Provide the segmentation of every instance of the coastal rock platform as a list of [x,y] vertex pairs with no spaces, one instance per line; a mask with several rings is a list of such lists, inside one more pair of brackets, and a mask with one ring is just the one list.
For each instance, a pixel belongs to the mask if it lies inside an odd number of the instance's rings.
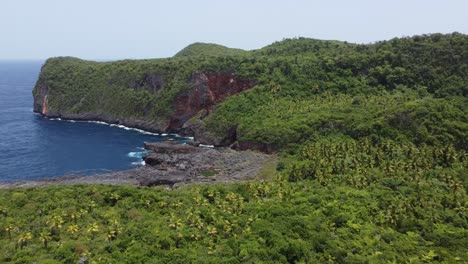
[[0,188],[29,187],[48,185],[89,184],[122,184],[140,186],[148,186],[165,185],[173,188],[181,185],[195,183],[226,183],[254,179],[262,174],[273,174],[275,169],[277,160],[275,156],[252,151],[237,151],[227,148],[216,148],[185,145],[168,142],[160,142],[158,143],[145,143],[145,147],[150,153],[144,158],[146,165],[132,170],[113,172],[96,175],[86,176],[75,175],[24,181],[0,182]]

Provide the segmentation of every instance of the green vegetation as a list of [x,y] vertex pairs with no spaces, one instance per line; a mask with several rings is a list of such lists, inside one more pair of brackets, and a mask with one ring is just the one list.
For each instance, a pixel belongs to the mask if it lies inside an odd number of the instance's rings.
[[[0,190],[0,246],[0,262],[13,263],[75,263],[83,254],[96,263],[120,262],[125,263],[274,263],[463,263],[467,261],[468,227],[468,155],[468,36],[457,33],[447,35],[436,34],[397,39],[364,45],[301,38],[284,40],[255,51],[241,51],[210,44],[193,44],[169,59],[99,63],[70,58],[49,59],[43,69],[38,84],[46,84],[49,88],[51,110],[71,113],[94,112],[119,116],[161,121],[172,113],[171,104],[176,96],[190,88],[190,76],[197,71],[213,73],[235,72],[240,78],[254,80],[258,84],[250,90],[228,98],[202,120],[202,126],[211,134],[222,137],[235,127],[238,144],[279,154],[277,169],[267,167],[259,176],[263,181],[225,185],[187,186],[170,192],[161,188],[141,188],[122,186],[67,186]],[[216,172],[207,170],[203,176],[210,177]]]
[[466,140],[468,136],[467,116],[468,58],[468,37],[460,34],[445,35],[435,34],[403,39],[395,39],[370,45],[356,45],[304,39],[288,40],[274,44],[256,52],[272,55],[253,57],[249,66],[241,62],[239,73],[259,81],[258,85],[252,90],[230,98],[216,109],[204,122],[205,127],[222,137],[230,127],[237,127],[238,141],[259,145],[267,145],[276,150],[314,139],[317,135],[343,134],[356,138],[367,136],[404,140],[412,142],[432,144],[447,143],[455,144],[457,148],[467,149]]
[[209,43],[193,43],[185,48],[178,52],[174,57],[191,56],[231,56],[247,54],[248,52],[244,50],[238,49],[229,48],[221,45]]
[[210,177],[216,175],[218,172],[216,170],[212,169],[208,169],[208,170],[203,171],[202,170],[201,175],[205,177]]
[[168,191],[161,188],[141,188],[121,186],[58,186],[0,191],[0,244],[0,262],[28,263],[33,260],[42,263],[75,263],[79,257],[85,255],[97,263],[109,263],[115,260],[124,263],[246,263],[271,262],[336,263],[421,263],[433,262],[454,263],[468,259],[466,248],[468,223],[466,191],[466,167],[468,163],[466,153],[450,148],[443,149],[430,147],[417,148],[413,145],[388,142],[374,146],[369,139],[359,141],[338,138],[324,140],[304,146],[298,159],[282,167],[276,180],[240,184],[189,186],[173,191]]

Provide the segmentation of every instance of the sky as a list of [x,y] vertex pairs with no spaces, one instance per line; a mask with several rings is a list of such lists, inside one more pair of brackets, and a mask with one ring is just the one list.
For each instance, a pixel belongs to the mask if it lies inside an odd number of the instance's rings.
[[238,0],[227,1],[219,0],[160,0],[0,0],[0,59],[44,59],[57,56],[71,56],[94,60],[108,60],[170,57],[186,46],[194,42],[206,42],[250,50],[257,49],[284,38],[303,37],[340,40],[357,43],[367,43],[399,37],[431,33],[450,33],[455,31],[468,34],[468,0],[394,0],[388,1],[366,0]]

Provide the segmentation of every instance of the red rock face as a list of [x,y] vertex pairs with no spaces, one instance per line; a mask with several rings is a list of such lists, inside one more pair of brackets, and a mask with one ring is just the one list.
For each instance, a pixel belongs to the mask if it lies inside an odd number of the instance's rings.
[[48,112],[48,102],[47,98],[48,92],[48,86],[41,82],[37,86],[37,90],[35,95],[34,96],[34,112],[45,114]]
[[44,99],[42,110],[42,114],[45,115],[47,114],[48,110],[48,96],[46,95],[45,94]]
[[197,72],[193,74],[191,80],[192,88],[184,93],[177,96],[173,106],[174,110],[174,114],[170,119],[168,126],[168,130],[173,131],[180,129],[185,122],[197,114],[201,110],[205,109],[208,115],[214,105],[220,102],[230,95],[234,95],[251,88],[256,84],[255,81],[249,80],[243,80],[236,77],[234,73],[222,73],[210,74]]

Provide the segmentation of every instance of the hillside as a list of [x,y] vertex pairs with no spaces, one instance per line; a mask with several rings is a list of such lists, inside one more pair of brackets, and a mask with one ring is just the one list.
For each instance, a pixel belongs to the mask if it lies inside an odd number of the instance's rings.
[[174,57],[193,56],[235,56],[249,53],[247,51],[240,49],[229,48],[221,45],[210,43],[202,43],[198,42],[189,45],[177,53]]
[[[392,122],[400,118],[398,111],[403,112],[410,118],[415,115],[416,105],[432,100],[429,107],[449,107],[456,112],[450,114],[450,126],[455,126],[444,139],[466,149],[465,107],[467,90],[467,36],[455,33],[448,35],[436,34],[386,41],[368,45],[358,45],[334,41],[323,41],[302,38],[285,40],[241,56],[177,56],[173,58],[135,61],[123,61],[106,63],[88,62],[73,58],[55,58],[48,60],[44,66],[34,91],[36,112],[73,119],[94,119],[144,128],[160,132],[167,131],[194,134],[203,143],[222,144],[242,143],[256,145],[256,148],[266,148],[265,143],[276,150],[291,142],[288,138],[284,144],[273,138],[260,139],[254,133],[265,134],[257,130],[268,129],[272,135],[294,133],[290,137],[301,138],[293,123],[285,125],[286,131],[278,127],[261,128],[265,125],[271,126],[274,122],[261,122],[265,117],[276,113],[269,108],[298,106],[302,104],[314,107],[313,101],[320,97],[327,96],[336,100],[335,95],[349,96],[365,102],[369,96],[396,98],[399,94],[408,101],[409,106],[389,105],[390,111],[379,117],[381,127],[377,129],[380,134],[387,130],[394,136],[403,137],[420,142],[438,142],[439,129],[435,119],[425,120],[423,128],[419,126],[406,127],[403,123],[395,126]],[[186,48],[183,53],[195,50],[201,54],[210,53],[213,49],[213,45],[195,44]],[[310,124],[307,129],[316,131],[318,127],[334,125],[319,124],[310,116],[302,114]],[[211,113],[203,122],[186,122],[197,116],[204,117]],[[227,97],[251,89],[251,91],[231,98],[227,103],[221,104]],[[370,135],[375,132],[369,127],[367,132],[353,131],[354,134]],[[282,122],[296,118],[271,117]],[[236,129],[236,137],[232,138],[228,132]],[[383,98],[382,102],[389,103],[395,100]],[[349,128],[340,132],[350,135]],[[354,103],[354,108],[359,109],[359,104]],[[284,110],[279,115],[287,115]]]
[[[197,142],[241,150],[252,149],[276,155],[279,160],[277,165],[259,173],[255,180],[224,185],[188,185],[175,190],[167,190],[160,186],[148,187],[85,185],[17,188],[0,190],[0,263],[75,263],[80,259],[98,263],[124,262],[129,263],[463,263],[467,261],[468,227],[468,154],[468,36],[460,33],[423,35],[382,41],[367,45],[302,38],[283,40],[254,51],[238,51],[211,44],[193,44],[172,58],[101,63],[71,58],[51,58],[44,65],[34,90],[34,111],[50,116],[78,119],[94,119],[123,124],[160,132],[168,131],[194,135]],[[217,171],[205,175],[208,179]]]

